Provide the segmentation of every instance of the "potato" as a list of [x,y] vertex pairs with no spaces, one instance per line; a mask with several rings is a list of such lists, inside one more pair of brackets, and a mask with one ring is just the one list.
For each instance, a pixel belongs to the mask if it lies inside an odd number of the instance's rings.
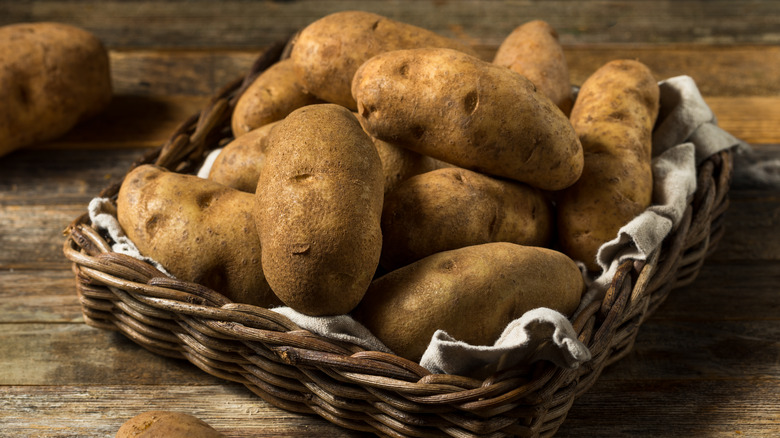
[[535,20],[526,23],[514,29],[500,45],[493,60],[494,64],[504,66],[523,75],[536,85],[537,91],[550,98],[566,115],[570,113],[573,103],[573,92],[570,80],[567,62],[556,31],[550,24],[541,20]]
[[354,115],[346,108],[333,104],[309,105],[295,111],[277,125],[270,134],[265,166],[261,170],[257,186],[255,215],[258,233],[262,242],[262,264],[267,280],[276,294],[288,306],[302,313],[316,316],[344,314],[356,306],[364,294],[378,265],[382,242],[380,223],[383,198],[383,174],[379,156],[370,138],[363,130]]
[[282,304],[274,295],[265,279],[260,261],[261,244],[256,232],[252,210],[255,196],[196,176],[179,174],[151,165],[142,165],[128,173],[119,190],[117,202],[117,214],[120,225],[142,254],[159,262],[173,275],[181,280],[198,283],[218,291],[233,301],[266,307]]
[[457,339],[475,345],[492,345],[509,323],[527,311],[540,307],[551,308],[569,316],[577,309],[584,287],[584,281],[576,264],[563,254],[550,249],[524,246],[505,242],[494,242],[437,253],[385,275],[373,281],[363,300],[353,313],[354,318],[365,326],[397,355],[415,361],[419,360],[436,330],[440,329]]
[[422,155],[408,149],[402,148],[372,137],[372,140],[378,152],[381,161],[385,179],[384,188],[385,195],[392,191],[402,182],[414,176],[438,169],[451,167],[455,166],[427,156]]
[[583,83],[572,111],[571,120],[584,148],[585,164],[582,176],[576,184],[561,193],[557,204],[558,232],[562,250],[571,257],[584,263],[591,270],[601,270],[595,258],[601,245],[617,237],[618,230],[650,205],[653,187],[651,164],[652,130],[659,110],[659,87],[650,70],[640,62],[631,60],[615,60],[601,67]]
[[579,177],[583,166],[582,148],[566,116],[546,97],[536,92],[533,84],[518,73],[451,49],[425,48],[389,52],[378,55],[363,64],[355,75],[352,90],[358,104],[358,113],[367,132],[376,138],[461,167],[497,176],[507,177],[546,190],[559,190],[572,185]]
[[467,45],[419,27],[389,19],[373,13],[358,11],[344,11],[328,15],[312,23],[302,30],[294,41],[290,56],[295,66],[296,76],[306,91],[325,101],[342,105],[354,110],[357,105],[351,94],[351,84],[353,76],[361,64],[376,54],[392,50],[422,47],[447,47],[476,55],[472,48]]
[[109,103],[112,93],[108,54],[104,46],[93,34],[73,26],[56,23],[20,23],[0,27],[0,113],[0,156],[22,147],[51,140],[62,136],[80,122],[101,112]]
[[271,122],[232,140],[220,151],[209,170],[208,179],[238,190],[250,193],[255,193],[260,171],[265,162],[265,150],[267,146],[268,135],[272,128],[279,122]]
[[116,438],[223,438],[223,435],[203,421],[192,415],[180,412],[166,411],[148,411],[134,416],[122,425],[117,433]]
[[392,270],[438,252],[485,243],[501,241],[533,246],[544,246],[550,244],[553,227],[553,212],[544,194],[539,190],[524,184],[506,180],[501,180],[461,168],[444,168],[415,176],[403,182],[386,196],[382,219],[382,227],[384,243],[380,262],[385,269]]
[[288,58],[276,63],[258,75],[239,98],[234,109],[231,120],[233,135],[239,137],[257,128],[282,119],[294,110],[306,105],[321,103],[317,98],[305,92],[298,82],[294,72],[292,60]]

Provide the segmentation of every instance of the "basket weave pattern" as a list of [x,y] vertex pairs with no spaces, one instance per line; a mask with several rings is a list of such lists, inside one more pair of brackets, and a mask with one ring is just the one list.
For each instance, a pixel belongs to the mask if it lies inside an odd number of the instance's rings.
[[[432,374],[417,364],[390,354],[371,351],[309,333],[274,311],[230,301],[221,294],[197,284],[171,279],[150,265],[111,250],[110,240],[93,228],[86,213],[75,220],[65,232],[64,255],[72,262],[85,323],[98,328],[117,331],[156,354],[186,360],[212,375],[244,385],[260,398],[282,409],[303,413],[314,413],[345,428],[390,436],[438,437],[443,436],[518,436],[523,437],[552,436],[563,422],[574,400],[592,386],[604,368],[630,352],[640,326],[660,305],[672,289],[691,283],[723,234],[722,217],[727,208],[732,164],[731,151],[722,151],[699,165],[697,187],[681,222],[648,261],[627,261],[621,265],[603,300],[591,304],[572,323],[581,341],[590,349],[593,359],[576,369],[564,369],[544,361],[499,372],[483,380],[454,375]],[[166,144],[138,160],[133,166],[151,163],[179,172],[193,172],[209,151],[230,140],[230,114],[238,97],[258,74],[284,56],[288,49],[282,43],[263,53],[246,76],[224,87],[200,113],[183,122]],[[99,196],[116,200],[119,182],[103,190]]]

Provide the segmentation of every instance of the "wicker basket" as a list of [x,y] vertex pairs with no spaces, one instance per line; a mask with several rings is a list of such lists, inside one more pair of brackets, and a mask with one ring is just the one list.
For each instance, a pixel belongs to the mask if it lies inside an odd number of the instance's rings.
[[[698,169],[698,186],[681,222],[649,260],[622,263],[602,302],[591,303],[572,323],[582,342],[590,349],[593,359],[576,369],[564,369],[545,361],[496,373],[483,381],[456,375],[432,374],[417,364],[390,354],[368,351],[304,331],[283,316],[263,308],[233,303],[217,292],[195,284],[170,279],[146,263],[112,251],[109,239],[92,228],[87,213],[76,219],[67,229],[63,253],[72,262],[85,323],[102,329],[118,331],[149,350],[164,356],[186,359],[211,375],[243,384],[262,399],[282,409],[303,413],[314,413],[345,428],[391,436],[437,437],[442,436],[552,436],[563,422],[574,400],[593,384],[605,367],[629,353],[641,324],[663,302],[671,289],[693,282],[706,256],[712,251],[723,232],[722,217],[727,208],[732,162],[731,151],[722,151],[703,162]],[[202,112],[183,122],[167,143],[133,164],[154,163],[178,172],[194,172],[209,151],[230,140],[230,114],[236,100],[256,75],[287,54],[284,43],[265,51],[246,76],[225,87]],[[103,190],[98,196],[116,199],[119,183]]]

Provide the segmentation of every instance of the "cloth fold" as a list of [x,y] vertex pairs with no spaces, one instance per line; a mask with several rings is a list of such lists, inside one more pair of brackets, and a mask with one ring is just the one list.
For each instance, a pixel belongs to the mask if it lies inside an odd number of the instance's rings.
[[[696,167],[702,160],[723,149],[735,147],[739,150],[750,151],[748,146],[717,126],[717,119],[704,101],[693,79],[687,76],[679,76],[660,82],[661,106],[653,137],[653,164],[654,186],[653,205],[621,229],[615,239],[602,246],[597,258],[603,272],[595,279],[583,273],[588,288],[579,309],[594,301],[602,299],[619,265],[626,259],[645,260],[660,247],[663,240],[678,224],[696,187]],[[592,358],[587,347],[578,340],[571,324],[565,316],[551,309],[541,308],[529,311],[508,325],[499,339],[492,345],[470,345],[453,338],[443,331],[436,331],[420,364],[432,372],[479,376],[510,366],[528,364],[538,360],[547,360],[566,368],[575,368]],[[353,343],[368,349],[389,352],[387,348],[363,326],[347,315],[331,317],[310,317],[288,308],[273,309],[285,315],[299,326],[320,335]],[[146,260],[165,272],[159,264],[142,256],[124,234],[116,221],[116,211],[108,200],[96,199],[90,204],[89,213],[94,225],[108,232],[115,241],[114,250]],[[776,168],[763,168],[764,174],[777,180],[780,173]],[[210,162],[199,173],[207,172]],[[214,152],[209,161],[219,152]]]

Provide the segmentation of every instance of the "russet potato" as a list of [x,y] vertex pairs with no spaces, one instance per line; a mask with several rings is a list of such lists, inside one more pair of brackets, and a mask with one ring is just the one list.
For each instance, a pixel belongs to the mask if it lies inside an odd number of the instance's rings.
[[560,190],[573,184],[580,176],[583,164],[582,147],[568,119],[552,101],[538,92],[530,81],[518,73],[456,50],[437,48],[389,51],[371,58],[360,67],[354,77],[352,91],[358,105],[358,113],[367,132],[376,138],[461,167],[522,182],[544,190]]
[[293,112],[271,131],[264,165],[258,180],[255,205],[255,219],[262,246],[263,270],[273,290],[286,305],[302,313],[318,316],[348,313],[360,301],[377,268],[382,242],[380,223],[383,199],[384,179],[380,158],[370,138],[363,130],[354,115],[346,108],[333,104],[308,105]]
[[583,173],[578,182],[561,193],[557,202],[558,234],[562,250],[573,258],[583,262],[591,270],[601,270],[595,258],[601,245],[617,237],[618,230],[647,208],[652,201],[653,181],[651,165],[652,131],[659,109],[659,87],[650,69],[640,62],[632,60],[616,60],[603,65],[583,83],[572,111],[571,120],[585,151],[585,164]]
[[120,188],[117,201],[117,215],[120,225],[142,254],[157,261],[178,279],[198,283],[220,292],[233,301],[267,307],[281,304],[271,290],[265,279],[260,261],[261,245],[256,232],[252,210],[255,196],[195,176],[176,173],[148,164],[137,167],[127,174]]
[[475,345],[492,345],[507,325],[527,311],[539,307],[547,307],[569,316],[575,311],[580,301],[584,286],[582,275],[574,262],[563,254],[546,248],[532,247],[503,242],[495,242],[437,253],[389,273],[373,281],[363,300],[353,313],[354,318],[365,326],[397,355],[415,361],[420,359],[436,330],[443,330],[456,339]]
[[0,27],[0,156],[22,147],[55,139],[65,134],[79,123],[103,111],[112,99],[112,88],[108,52],[95,35],[78,27],[59,23],[41,22],[12,24]]

